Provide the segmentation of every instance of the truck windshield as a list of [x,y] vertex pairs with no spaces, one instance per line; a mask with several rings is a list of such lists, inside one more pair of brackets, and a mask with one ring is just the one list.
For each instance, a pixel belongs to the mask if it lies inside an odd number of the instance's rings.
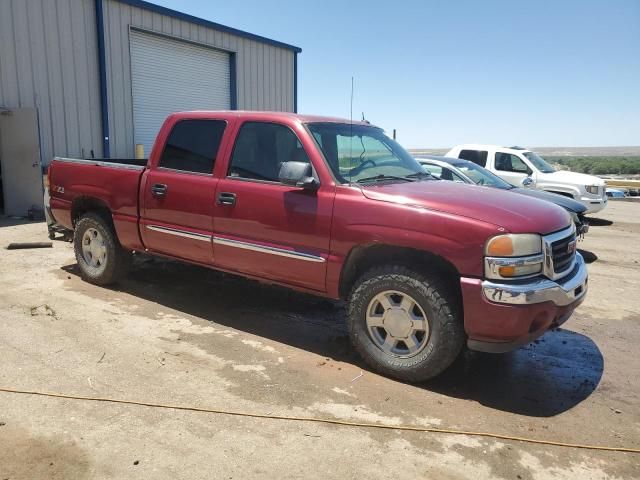
[[342,183],[356,182],[360,180],[379,178],[392,181],[395,176],[399,181],[413,174],[410,178],[420,178],[424,171],[418,162],[396,142],[385,135],[381,129],[370,126],[335,123],[309,123],[307,126],[325,157],[336,179]]
[[454,166],[473,181],[475,184],[503,189],[505,190],[514,188],[512,185],[502,179],[486,169],[477,165],[474,162],[466,161],[463,163],[455,163]]
[[552,173],[556,171],[554,167],[553,167],[548,163],[540,156],[533,152],[523,152],[524,155],[537,169],[543,173]]

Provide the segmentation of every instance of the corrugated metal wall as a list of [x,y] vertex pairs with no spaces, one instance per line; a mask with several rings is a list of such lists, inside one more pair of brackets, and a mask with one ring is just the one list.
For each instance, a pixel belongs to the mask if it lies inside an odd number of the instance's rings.
[[[46,164],[54,156],[88,156],[92,148],[97,156],[102,156],[101,120],[95,10],[94,0],[0,0],[0,107],[38,107],[42,158]],[[104,0],[104,22],[111,144],[111,156],[129,157],[134,155],[133,120],[129,44],[129,25],[230,51],[236,52],[237,104],[238,109],[294,111],[294,52],[289,50],[174,18],[113,0]]]
[[133,125],[133,112],[131,90],[131,71],[129,49],[129,25],[135,27],[235,52],[237,64],[237,109],[294,111],[294,51],[273,46],[153,12],[113,0],[105,0],[104,4],[105,42],[110,118],[111,156],[130,156],[134,154]]
[[99,157],[102,153],[98,71],[97,66],[97,39],[94,4],[93,0],[0,0],[0,106],[11,108],[34,107],[38,108],[42,161],[47,164],[54,155],[77,156],[88,155],[92,148]]

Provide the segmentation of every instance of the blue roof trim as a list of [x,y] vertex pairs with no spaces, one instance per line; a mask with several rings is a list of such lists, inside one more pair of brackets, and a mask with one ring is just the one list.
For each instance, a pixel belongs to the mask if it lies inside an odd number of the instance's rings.
[[285,43],[223,25],[161,6],[142,0],[115,0],[135,7],[152,11],[164,15],[214,29],[237,36],[268,44],[273,46],[291,50],[296,53],[301,53],[301,48]]
[[294,110],[293,108],[294,113],[298,113],[298,56],[297,52],[295,53],[294,54]]
[[110,158],[109,108],[108,102],[106,69],[104,25],[103,4],[103,0],[95,0],[96,21],[97,31],[98,53],[99,81],[101,112],[101,124],[103,149],[102,158]]
[[237,81],[236,58],[236,53],[232,51],[229,55],[230,81],[230,110],[237,110]]

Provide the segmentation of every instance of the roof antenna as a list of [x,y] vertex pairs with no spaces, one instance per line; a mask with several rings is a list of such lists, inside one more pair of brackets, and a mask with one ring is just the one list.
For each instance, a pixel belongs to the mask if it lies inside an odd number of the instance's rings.
[[354,88],[354,78],[352,75],[351,80],[351,87],[350,106],[350,122],[352,122],[353,118],[353,108]]
[[351,171],[353,167],[352,165],[353,159],[352,151],[353,133],[353,109],[354,87],[354,78],[352,75],[351,80],[351,85],[350,108],[350,144],[349,167],[349,183],[352,184],[351,177]]

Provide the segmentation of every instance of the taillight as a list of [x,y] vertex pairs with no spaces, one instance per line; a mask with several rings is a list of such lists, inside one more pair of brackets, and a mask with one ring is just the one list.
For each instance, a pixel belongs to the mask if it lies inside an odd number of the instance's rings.
[[50,178],[51,172],[51,166],[50,164],[47,168],[47,172],[45,176],[44,177],[44,185],[45,189],[49,189],[51,182]]

